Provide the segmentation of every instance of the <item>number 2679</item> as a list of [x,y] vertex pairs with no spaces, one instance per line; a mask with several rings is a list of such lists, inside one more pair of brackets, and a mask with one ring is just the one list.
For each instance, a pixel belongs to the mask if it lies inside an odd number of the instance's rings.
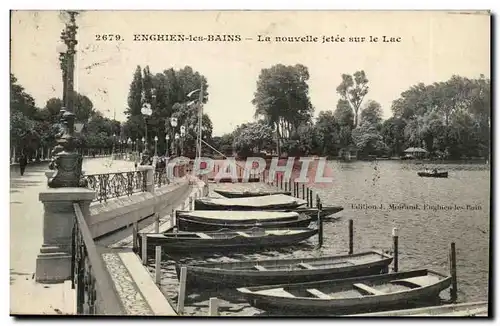
[[118,34],[96,34],[95,37],[95,41],[121,41],[124,39]]

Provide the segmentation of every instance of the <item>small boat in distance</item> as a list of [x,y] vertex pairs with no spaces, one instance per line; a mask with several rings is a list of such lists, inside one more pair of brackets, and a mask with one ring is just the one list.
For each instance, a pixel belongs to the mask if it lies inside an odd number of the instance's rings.
[[435,170],[429,171],[417,172],[418,176],[422,177],[426,177],[443,178],[447,178],[448,176],[448,172],[438,172],[437,169],[433,169]]
[[213,191],[221,195],[226,198],[239,198],[256,197],[274,195],[280,195],[280,194],[284,195],[291,196],[291,192],[287,191],[233,191],[219,190],[217,189]]
[[273,195],[256,197],[240,198],[200,198],[195,200],[195,210],[245,210],[249,211],[262,210],[279,210],[284,209],[293,210],[307,204],[307,201],[302,199],[280,194],[281,195]]
[[[269,284],[277,284],[315,281],[327,279],[378,274],[386,271],[393,258],[389,255],[375,251],[370,251],[349,255],[328,256],[309,258],[273,259],[231,262],[209,263],[192,264],[186,265],[187,271],[187,282],[190,286],[203,287],[234,287]],[[179,277],[180,265],[176,265],[177,276]]]
[[411,271],[351,278],[302,283],[245,287],[237,289],[253,307],[269,311],[277,310],[281,313],[317,313],[323,315],[344,315],[350,313],[372,312],[394,307],[424,304],[430,300],[438,298],[440,292],[449,287],[451,283],[451,276],[425,269]]
[[177,252],[188,253],[211,252],[209,251],[218,252],[226,250],[235,251],[238,249],[262,248],[286,246],[296,244],[303,241],[316,234],[319,230],[308,228],[270,229],[254,228],[240,231],[222,230],[211,232],[179,232],[157,233],[149,233],[141,234],[141,237],[147,236],[147,240],[148,246],[161,246],[165,248],[166,253],[172,253]]

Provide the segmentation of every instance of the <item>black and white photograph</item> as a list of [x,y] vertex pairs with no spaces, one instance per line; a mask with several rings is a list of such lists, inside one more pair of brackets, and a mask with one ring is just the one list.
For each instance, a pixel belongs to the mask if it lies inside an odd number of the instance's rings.
[[85,316],[254,317],[431,317],[492,318],[491,177],[492,173],[491,11],[390,11],[278,10],[60,10],[10,10],[10,149],[8,158],[10,166],[10,316]]

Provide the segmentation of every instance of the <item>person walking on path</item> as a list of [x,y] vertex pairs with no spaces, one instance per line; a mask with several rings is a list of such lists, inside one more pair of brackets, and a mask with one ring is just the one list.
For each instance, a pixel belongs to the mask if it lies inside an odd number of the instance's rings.
[[23,154],[22,154],[19,160],[20,169],[20,173],[22,177],[23,176],[25,171],[25,169],[28,163],[27,160],[26,156]]

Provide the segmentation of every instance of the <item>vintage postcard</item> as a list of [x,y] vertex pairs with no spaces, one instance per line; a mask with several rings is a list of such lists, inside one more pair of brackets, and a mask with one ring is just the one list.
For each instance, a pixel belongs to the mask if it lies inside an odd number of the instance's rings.
[[10,15],[10,313],[16,316],[39,315],[255,316],[490,316],[491,233],[491,12],[484,11],[32,11],[13,10]]

